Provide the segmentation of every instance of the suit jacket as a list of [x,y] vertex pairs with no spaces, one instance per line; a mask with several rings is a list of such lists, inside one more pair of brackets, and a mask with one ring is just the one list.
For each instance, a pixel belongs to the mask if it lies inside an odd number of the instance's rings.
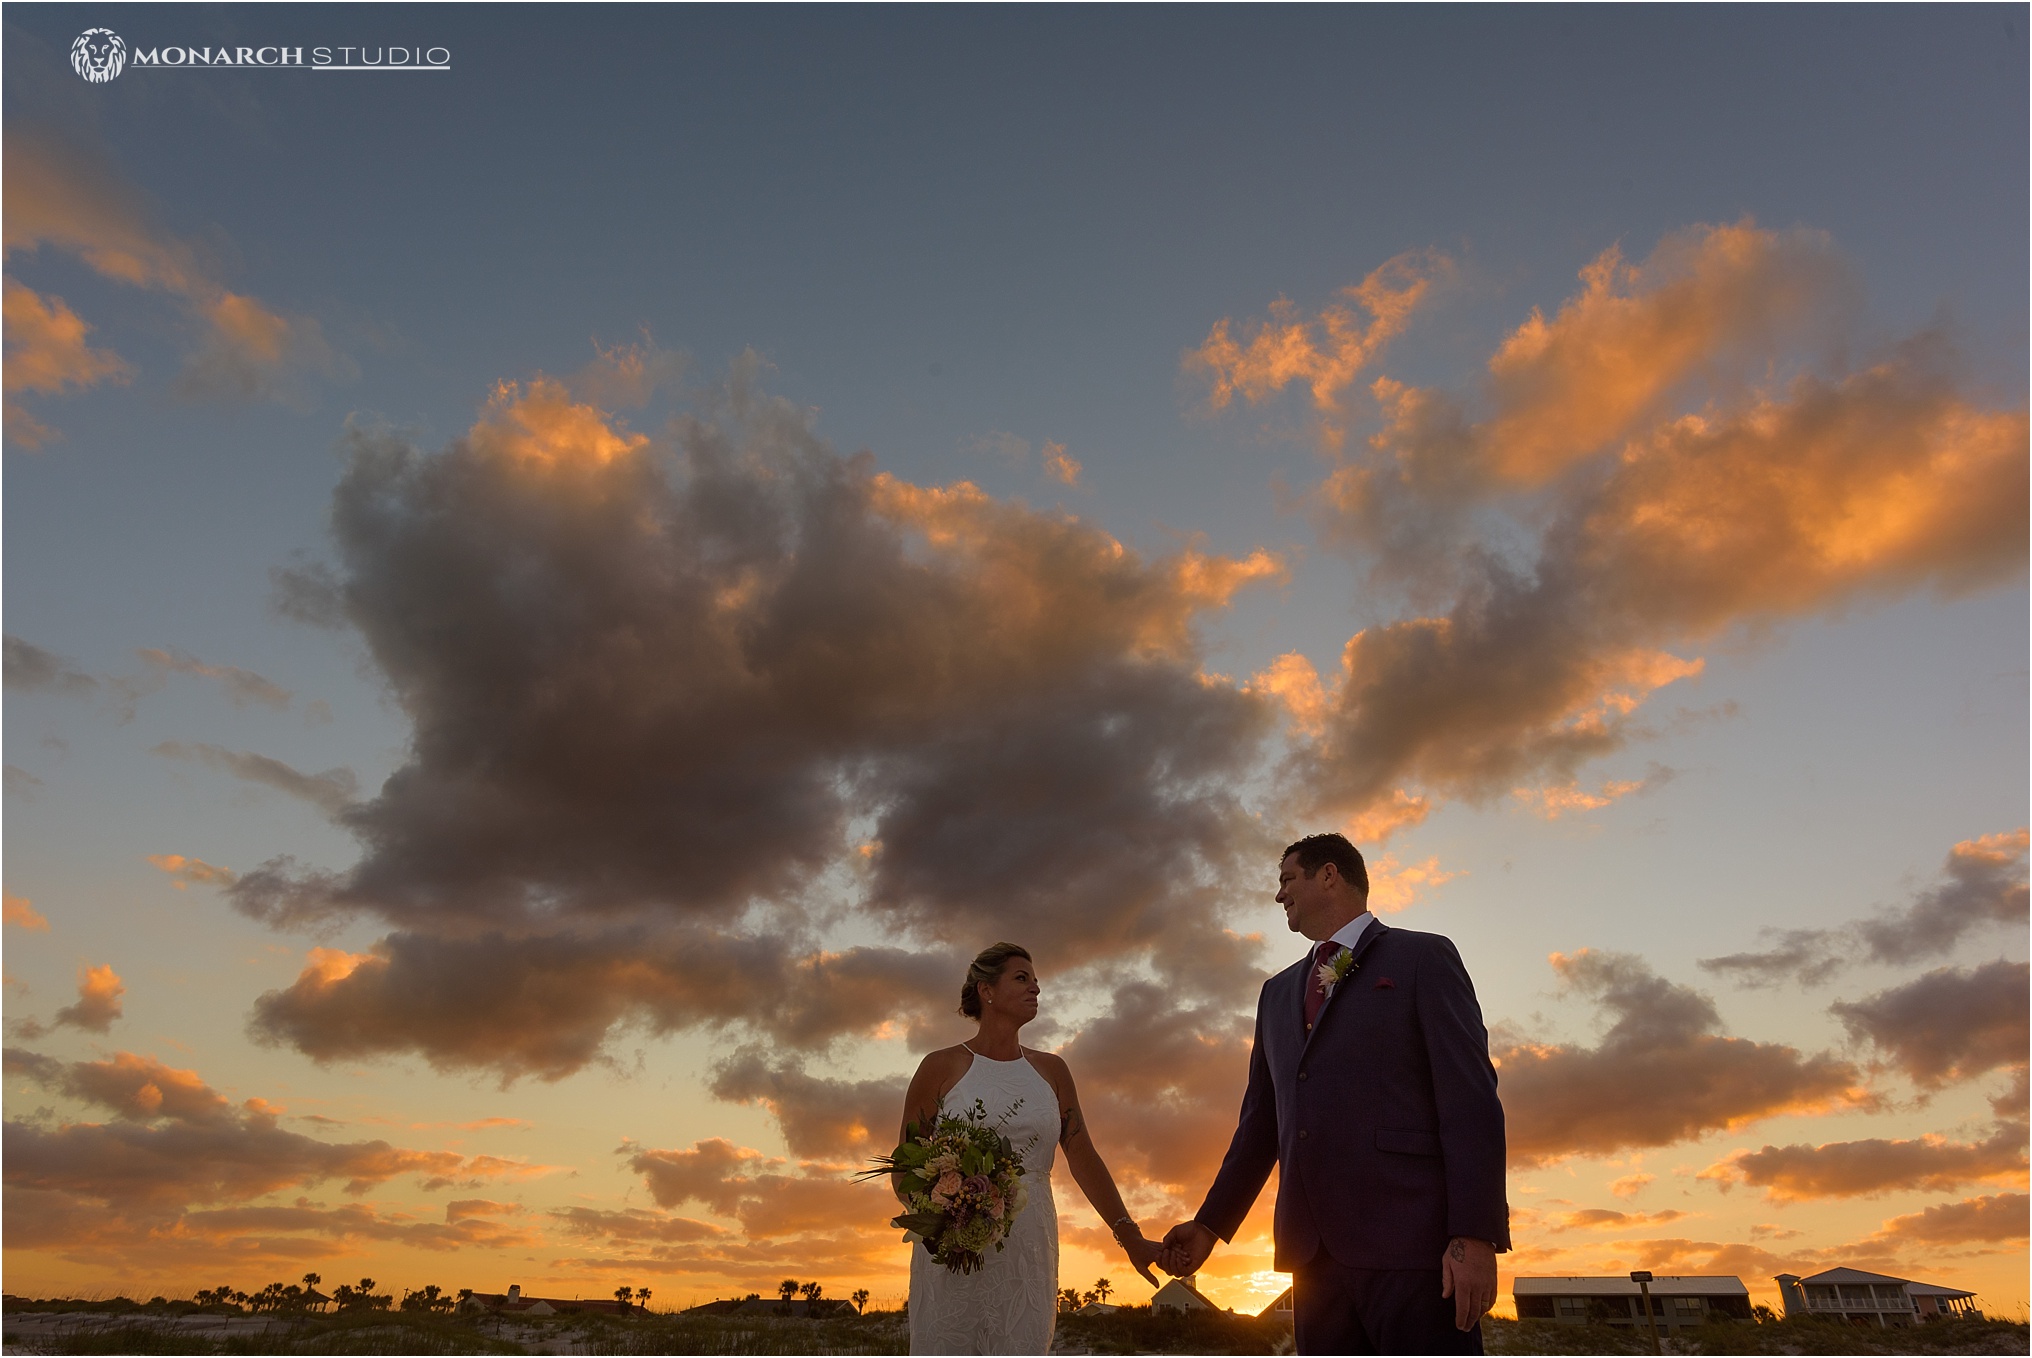
[[1378,921],[1357,942],[1354,967],[1330,995],[1310,1034],[1304,1028],[1304,999],[1315,966],[1310,956],[1268,979],[1261,993],[1248,1085],[1233,1141],[1196,1219],[1230,1242],[1275,1166],[1280,1170],[1274,1229],[1276,1271],[1292,1272],[1324,1249],[1343,1267],[1386,1269],[1437,1268],[1449,1239],[1463,1235],[1509,1249],[1504,1118],[1479,1006],[1454,944],[1439,935],[1389,928]]

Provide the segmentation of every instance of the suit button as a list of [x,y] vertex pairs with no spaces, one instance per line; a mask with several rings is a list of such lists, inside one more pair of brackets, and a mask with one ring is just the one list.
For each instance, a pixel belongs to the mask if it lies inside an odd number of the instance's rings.
[[1300,1071],[1297,1078],[1301,1081],[1307,1080],[1308,1076],[1306,1072]]
[[1299,1139],[1305,1139],[1309,1136],[1307,1130],[1301,1129],[1298,1133]]

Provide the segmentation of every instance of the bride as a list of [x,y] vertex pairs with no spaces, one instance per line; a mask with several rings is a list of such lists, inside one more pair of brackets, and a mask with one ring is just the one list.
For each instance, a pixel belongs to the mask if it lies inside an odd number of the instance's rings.
[[1159,1256],[1161,1245],[1145,1238],[1130,1215],[1088,1132],[1068,1066],[1059,1056],[1020,1047],[1017,1031],[1036,1016],[1040,989],[1029,953],[1015,944],[997,943],[978,954],[962,987],[960,1013],[980,1023],[974,1039],[927,1055],[907,1088],[902,1123],[925,1128],[943,1111],[964,1112],[980,1099],[993,1116],[1016,1105],[999,1127],[1023,1155],[1028,1197],[1000,1251],[987,1250],[983,1267],[971,1274],[950,1273],[917,1244],[911,1246],[910,1352],[920,1354],[1044,1354],[1050,1347],[1058,1301],[1058,1221],[1049,1181],[1056,1147],[1062,1147],[1073,1177],[1143,1277],[1157,1285],[1148,1267]]

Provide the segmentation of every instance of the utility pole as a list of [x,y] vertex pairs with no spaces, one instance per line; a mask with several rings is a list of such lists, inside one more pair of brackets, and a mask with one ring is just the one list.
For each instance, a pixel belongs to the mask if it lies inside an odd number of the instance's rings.
[[1654,1353],[1661,1353],[1662,1349],[1656,1320],[1648,1288],[1654,1276],[1650,1271],[1632,1271],[1629,1276],[1640,1287],[1645,1315],[1649,1325]]

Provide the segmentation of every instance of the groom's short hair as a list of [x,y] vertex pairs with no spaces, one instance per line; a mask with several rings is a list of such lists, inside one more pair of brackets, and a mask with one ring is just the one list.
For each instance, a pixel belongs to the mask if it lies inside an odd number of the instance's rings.
[[1369,892],[1369,879],[1363,857],[1347,838],[1335,831],[1306,836],[1289,845],[1280,857],[1280,861],[1295,854],[1299,868],[1307,878],[1312,878],[1323,864],[1333,863],[1341,876],[1357,888],[1365,898]]

